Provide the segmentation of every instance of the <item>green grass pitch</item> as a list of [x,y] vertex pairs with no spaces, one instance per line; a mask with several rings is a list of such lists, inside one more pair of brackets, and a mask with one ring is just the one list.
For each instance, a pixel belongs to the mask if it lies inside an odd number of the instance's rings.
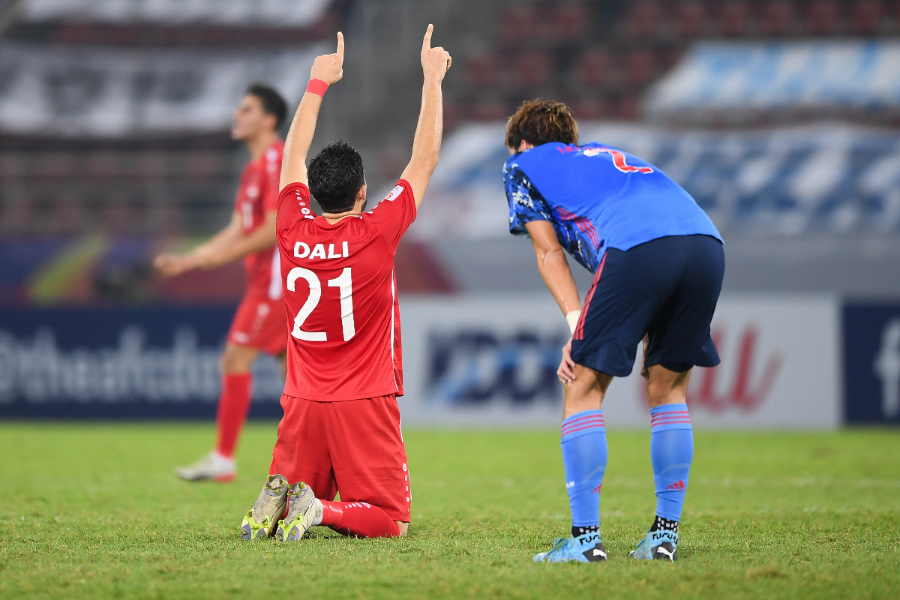
[[900,431],[854,430],[837,433],[739,433],[698,431],[678,563],[635,562],[625,556],[650,523],[654,507],[647,432],[613,430],[609,435],[610,459],[603,496],[603,535],[612,559],[606,563],[582,565],[536,565],[529,558],[568,529],[557,432],[459,432],[412,430],[406,433],[413,483],[413,523],[410,538],[394,540],[349,540],[318,527],[316,537],[291,545],[240,542],[238,523],[263,482],[274,436],[273,424],[250,425],[240,447],[240,474],[233,484],[188,484],[175,479],[172,468],[206,451],[212,435],[211,425],[105,424],[84,425],[0,423],[0,524],[0,598],[207,598],[286,597],[395,598],[403,597],[622,598],[878,598],[894,596],[900,588]]

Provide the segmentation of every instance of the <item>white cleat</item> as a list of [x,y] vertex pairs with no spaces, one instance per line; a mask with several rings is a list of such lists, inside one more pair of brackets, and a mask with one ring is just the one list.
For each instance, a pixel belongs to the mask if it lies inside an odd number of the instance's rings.
[[284,542],[293,541],[299,541],[310,528],[321,523],[323,508],[321,502],[315,497],[314,492],[307,484],[300,482],[291,487],[287,494],[288,515],[278,523],[278,528],[275,535],[276,540]]
[[235,461],[231,458],[227,458],[219,454],[215,450],[208,454],[196,462],[188,466],[176,468],[176,473],[179,478],[188,481],[206,481],[229,482],[235,478],[236,472]]
[[287,480],[279,473],[268,477],[266,483],[260,492],[256,501],[244,517],[241,524],[241,539],[246,541],[258,539],[264,539],[270,536],[284,511],[286,503],[286,498],[289,487]]

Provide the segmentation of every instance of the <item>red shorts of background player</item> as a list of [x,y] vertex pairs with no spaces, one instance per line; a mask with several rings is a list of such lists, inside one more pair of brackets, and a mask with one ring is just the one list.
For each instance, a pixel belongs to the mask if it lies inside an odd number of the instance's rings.
[[347,401],[314,401],[283,395],[281,401],[284,415],[280,423],[269,474],[282,474],[292,484],[302,481],[308,484],[320,500],[333,500],[338,492],[343,502],[366,502],[381,509],[394,521],[409,522],[411,497],[406,453],[401,433],[399,409],[395,395]]
[[265,294],[246,294],[237,309],[228,334],[228,342],[236,345],[250,347],[275,356],[279,356],[285,353],[287,340],[286,319],[281,298],[271,299]]

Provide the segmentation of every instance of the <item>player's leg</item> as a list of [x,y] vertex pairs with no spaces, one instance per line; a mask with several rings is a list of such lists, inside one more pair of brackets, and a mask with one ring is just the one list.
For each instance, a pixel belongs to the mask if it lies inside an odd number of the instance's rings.
[[[283,395],[281,401],[283,416],[279,424],[267,481],[257,500],[245,516],[241,526],[242,539],[256,539],[273,534],[285,513],[296,499],[294,487],[289,484],[305,480],[312,482],[326,494],[334,494],[335,486],[326,444],[322,436],[323,422],[321,404]],[[277,491],[273,485],[273,481],[277,483]]]
[[279,473],[285,476],[292,485],[302,481],[313,484],[320,489],[323,497],[333,498],[336,493],[336,488],[326,435],[328,403],[311,401],[283,394],[281,401],[283,416],[279,423],[276,442],[272,454],[272,459],[269,469],[270,474]]
[[581,320],[572,339],[571,355],[575,364],[575,380],[564,385],[564,418],[561,428],[561,446],[572,520],[571,537],[558,540],[550,550],[533,556],[536,562],[589,562],[607,559],[601,533],[600,504],[603,477],[607,462],[607,446],[603,405],[606,392],[614,376],[626,376],[632,368],[638,340],[643,333],[644,319],[642,311],[634,310],[629,293],[632,282],[629,276],[626,253],[619,251],[609,251],[605,256],[586,297]]
[[606,551],[601,539],[600,526],[600,493],[607,460],[607,448],[604,417],[602,410],[605,393],[613,377],[576,363],[574,381],[564,386],[564,417],[562,422],[560,442],[564,468],[566,490],[569,498],[571,518],[571,537],[558,539],[550,550],[533,556],[536,562],[591,562],[606,559]]
[[406,533],[410,519],[411,496],[408,463],[400,426],[399,408],[395,396],[385,396],[376,398],[335,403],[329,433],[329,440],[338,488],[342,500],[338,502],[321,500],[322,514],[320,523],[346,535],[361,537],[397,537]]
[[254,348],[228,343],[220,359],[221,377],[220,394],[217,407],[217,437],[215,449],[192,465],[178,468],[176,472],[180,478],[191,481],[212,481],[225,482],[232,481],[236,474],[234,455],[237,440],[249,409],[252,387],[252,376],[250,370],[258,354],[258,350]]
[[217,422],[218,428],[217,451],[220,455],[233,458],[239,436],[247,417],[251,402],[252,366],[261,351],[276,357],[284,356],[287,336],[283,316],[279,302],[266,296],[251,294],[244,299],[235,316],[221,362],[223,377],[222,394],[219,401]]
[[256,500],[244,517],[240,527],[242,539],[246,540],[266,538],[272,534],[285,509],[290,481],[287,476],[291,474],[295,460],[296,438],[303,422],[310,419],[308,403],[298,402],[288,396],[281,396],[283,416],[278,426],[278,430],[268,477]]
[[[410,518],[411,494],[407,456],[401,430],[399,407],[393,395],[340,404],[335,415],[335,425],[332,429],[332,445],[340,450],[335,452],[335,469],[342,502],[323,502],[323,524],[345,535],[360,537],[395,537],[407,535]],[[358,415],[365,415],[364,419],[359,419]]]
[[255,348],[228,343],[221,359],[221,367],[223,375],[222,389],[218,405],[217,418],[217,439],[216,450],[219,455],[233,459],[239,435],[246,419],[250,404],[252,389],[252,378],[251,369],[260,352]]
[[250,294],[243,299],[236,312],[227,338],[228,342],[220,361],[222,377],[217,413],[217,438],[216,449],[196,464],[178,471],[179,475],[185,479],[230,481],[235,476],[234,455],[239,436],[246,419],[251,401],[252,383],[251,367],[261,351],[283,359],[286,343],[283,316],[277,301],[263,295]]
[[[310,401],[283,395],[282,404],[285,415],[279,427],[279,440],[274,451],[270,472],[285,472],[292,483],[287,493],[285,513],[279,522],[275,537],[278,541],[299,541],[310,528],[320,523],[322,509],[316,493],[323,499],[332,500],[337,493],[337,489],[328,438],[328,430],[331,425],[329,416],[332,408],[331,403]],[[288,420],[288,413],[298,406],[307,406],[306,412],[294,411]]]
[[724,269],[724,259],[719,241],[703,236],[688,236],[667,239],[666,255],[681,256],[686,266],[674,291],[649,328],[645,364],[652,434],[650,448],[657,500],[656,515],[648,533],[632,554],[635,558],[675,560],[678,542],[678,530],[681,519],[693,456],[693,430],[687,403],[687,391],[692,366],[715,366],[719,359],[710,335],[710,325],[720,291]]
[[633,558],[675,560],[678,542],[678,530],[685,498],[693,456],[693,432],[686,399],[691,370],[673,371],[657,364],[648,368],[647,395],[650,408],[651,432],[650,452],[654,475],[656,501],[656,515],[648,533],[632,554]]

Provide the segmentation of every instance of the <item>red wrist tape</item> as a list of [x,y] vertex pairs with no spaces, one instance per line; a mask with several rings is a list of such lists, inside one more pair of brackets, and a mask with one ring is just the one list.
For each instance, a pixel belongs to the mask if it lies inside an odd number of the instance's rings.
[[307,86],[306,91],[324,97],[325,94],[329,86],[325,81],[318,79],[310,79]]

